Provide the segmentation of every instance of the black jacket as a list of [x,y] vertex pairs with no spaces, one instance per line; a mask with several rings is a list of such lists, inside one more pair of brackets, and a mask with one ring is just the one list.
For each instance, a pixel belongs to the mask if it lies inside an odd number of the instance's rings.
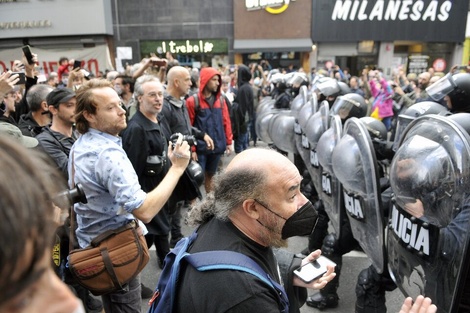
[[192,126],[191,125],[186,105],[184,100],[179,100],[175,98],[170,95],[166,95],[164,98],[163,108],[161,113],[165,118],[168,123],[171,133],[172,134],[176,133],[180,133],[184,135],[193,135],[197,139],[204,140],[205,132],[201,131],[197,128]]
[[34,119],[32,115],[31,111],[21,116],[19,122],[18,121],[18,126],[22,132],[23,136],[35,137],[41,133],[44,127],[39,125]]
[[72,137],[67,137],[61,133],[51,130],[49,126],[43,128],[41,133],[36,136],[36,138],[39,142],[39,144],[43,151],[53,159],[57,166],[64,174],[67,179],[68,177],[68,164],[69,154],[73,144],[78,137],[74,132]]

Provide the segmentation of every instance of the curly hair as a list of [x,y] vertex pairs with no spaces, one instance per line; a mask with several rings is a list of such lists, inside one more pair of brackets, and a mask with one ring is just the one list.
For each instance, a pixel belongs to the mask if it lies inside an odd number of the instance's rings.
[[247,199],[252,199],[257,198],[264,199],[265,195],[266,175],[261,170],[255,169],[243,169],[224,172],[214,177],[214,188],[213,192],[209,193],[204,201],[198,202],[189,212],[187,218],[188,224],[195,226],[203,223],[215,217],[221,220],[227,220],[233,211],[240,208],[243,202]]

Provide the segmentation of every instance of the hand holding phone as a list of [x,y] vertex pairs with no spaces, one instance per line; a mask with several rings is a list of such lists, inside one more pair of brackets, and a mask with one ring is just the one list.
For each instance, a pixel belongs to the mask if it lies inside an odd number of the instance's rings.
[[75,60],[73,65],[73,69],[80,68],[81,68],[82,61],[80,60]]
[[295,270],[294,269],[294,274],[298,277],[304,282],[308,284],[324,275],[328,271],[327,266],[329,265],[336,266],[336,263],[321,255],[319,258],[302,266]]
[[22,47],[23,52],[27,60],[28,64],[32,65],[33,63],[34,65],[33,56],[29,45],[26,45]]
[[24,84],[26,83],[26,79],[25,74],[24,72],[13,72],[12,71],[11,76],[16,75],[18,75],[19,80],[14,84],[16,85]]

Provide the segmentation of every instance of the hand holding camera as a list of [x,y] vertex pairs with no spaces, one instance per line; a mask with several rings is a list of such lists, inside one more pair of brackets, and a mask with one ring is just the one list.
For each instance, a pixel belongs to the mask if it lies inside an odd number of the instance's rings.
[[[168,153],[172,165],[184,170],[189,163],[191,155],[190,150],[190,146],[187,140],[183,140],[183,135],[179,133],[173,134],[170,138],[169,152]],[[190,137],[195,138],[192,136],[185,136]],[[176,136],[176,141],[175,139]]]

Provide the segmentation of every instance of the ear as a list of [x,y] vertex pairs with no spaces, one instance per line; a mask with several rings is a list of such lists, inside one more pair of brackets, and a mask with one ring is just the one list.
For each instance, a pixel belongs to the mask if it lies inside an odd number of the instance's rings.
[[41,104],[41,108],[42,106],[43,111],[48,111],[49,107],[49,106],[46,101],[42,101]]
[[260,215],[258,211],[258,207],[256,201],[253,199],[246,199],[242,204],[242,208],[245,214],[249,217],[253,219],[258,219]]
[[89,111],[85,111],[84,110],[83,115],[87,121],[88,121],[90,125],[94,125],[96,122],[96,117],[95,115],[88,112]]
[[54,115],[57,114],[58,110],[55,106],[51,105],[49,105],[48,108],[50,113]]

